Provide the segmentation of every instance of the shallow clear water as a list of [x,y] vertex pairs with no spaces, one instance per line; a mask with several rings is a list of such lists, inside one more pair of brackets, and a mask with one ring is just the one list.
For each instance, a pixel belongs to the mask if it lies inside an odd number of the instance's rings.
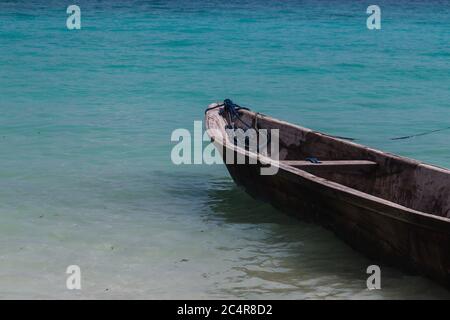
[[[226,97],[263,113],[329,133],[359,138],[361,143],[449,168],[449,130],[404,141],[389,141],[390,137],[401,136],[450,126],[449,105],[450,72],[450,2],[377,2],[382,9],[382,31],[366,30],[366,4],[360,2],[268,1],[249,2],[191,1],[77,1],[82,13],[82,30],[66,30],[66,5],[58,1],[2,1],[0,5],[0,298],[396,298],[450,298],[449,292],[425,279],[382,266],[382,290],[367,291],[365,270],[372,262],[343,244],[331,233],[319,227],[297,221],[254,199],[235,187],[223,166],[172,166],[170,135],[175,128],[193,129],[193,120],[202,120],[205,106]],[[67,265],[78,264],[82,271],[82,291],[66,290]]]

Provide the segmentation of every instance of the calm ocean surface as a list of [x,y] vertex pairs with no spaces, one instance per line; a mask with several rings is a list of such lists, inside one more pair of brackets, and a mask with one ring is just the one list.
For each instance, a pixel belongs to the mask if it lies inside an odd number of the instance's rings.
[[[193,129],[193,120],[203,120],[203,109],[210,103],[227,97],[261,112],[328,133],[358,138],[361,143],[450,168],[450,130],[402,141],[388,141],[392,138],[450,126],[450,1],[372,1],[341,1],[169,1],[0,1],[0,298],[363,298],[450,298],[450,293],[426,279],[382,266],[382,290],[367,291],[365,267],[373,263],[320,227],[299,222],[252,198],[235,186],[223,166],[173,166],[170,160],[171,134],[175,128]],[[66,290],[66,267],[76,263],[82,270],[82,291]],[[379,4],[382,11],[382,30],[372,32],[366,28],[367,5]],[[82,29],[70,31],[66,29],[66,6],[75,3],[81,7]]]

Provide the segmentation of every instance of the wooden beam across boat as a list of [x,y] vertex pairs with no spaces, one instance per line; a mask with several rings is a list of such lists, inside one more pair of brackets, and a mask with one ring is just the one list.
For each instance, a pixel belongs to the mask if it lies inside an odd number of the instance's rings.
[[307,169],[312,168],[316,169],[333,170],[339,171],[348,170],[348,169],[357,171],[358,170],[364,171],[376,169],[377,163],[372,161],[364,160],[341,160],[323,161],[317,162],[292,160],[281,160],[280,163],[291,166],[301,169]]

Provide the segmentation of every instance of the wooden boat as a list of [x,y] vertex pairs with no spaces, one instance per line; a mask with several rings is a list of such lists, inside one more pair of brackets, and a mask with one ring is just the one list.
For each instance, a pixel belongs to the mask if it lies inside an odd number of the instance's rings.
[[[209,106],[205,113],[205,124],[212,140],[224,159],[230,154],[244,156],[247,164],[226,163],[228,171],[236,183],[244,187],[247,192],[305,220],[316,222],[331,230],[355,249],[380,262],[398,266],[427,276],[450,288],[450,171],[445,169],[377,150],[282,121],[248,110],[237,108],[231,110],[218,103]],[[235,128],[247,129],[243,123],[262,129],[279,129],[279,161],[238,146],[229,138],[226,128]],[[261,175],[260,169],[269,164],[278,168],[276,175]],[[312,157],[318,159],[320,164],[305,160]],[[248,164],[252,158],[257,164]]]

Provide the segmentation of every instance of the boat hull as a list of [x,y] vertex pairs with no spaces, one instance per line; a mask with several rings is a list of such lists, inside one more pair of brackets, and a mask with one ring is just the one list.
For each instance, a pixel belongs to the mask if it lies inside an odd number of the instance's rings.
[[[261,164],[227,164],[227,168],[235,183],[243,187],[252,196],[269,202],[274,206],[302,220],[317,223],[332,231],[354,249],[381,263],[397,266],[412,272],[417,272],[433,279],[450,289],[450,235],[448,224],[430,223],[420,223],[420,221],[411,221],[405,212],[405,219],[401,219],[402,213],[399,209],[373,202],[350,194],[337,192],[334,188],[329,188],[313,180],[303,178],[281,168],[276,175],[260,175]],[[226,152],[235,152],[234,150],[225,148],[224,157]]]
[[[381,264],[390,264],[425,275],[450,289],[450,171],[413,160],[363,146],[250,111],[240,110],[238,120],[234,120],[229,111],[225,111],[225,104],[211,104],[205,113],[205,125],[212,140],[222,156],[230,174],[237,184],[243,186],[250,195],[269,202],[274,206],[305,221],[315,222],[329,229],[351,246]],[[277,129],[280,151],[269,157],[239,146],[229,136],[226,129],[239,127],[243,123],[251,123],[251,128]],[[275,175],[263,175],[261,169],[269,165],[279,169]],[[322,160],[317,166],[304,165],[312,157]],[[244,162],[228,161],[244,157]]]

